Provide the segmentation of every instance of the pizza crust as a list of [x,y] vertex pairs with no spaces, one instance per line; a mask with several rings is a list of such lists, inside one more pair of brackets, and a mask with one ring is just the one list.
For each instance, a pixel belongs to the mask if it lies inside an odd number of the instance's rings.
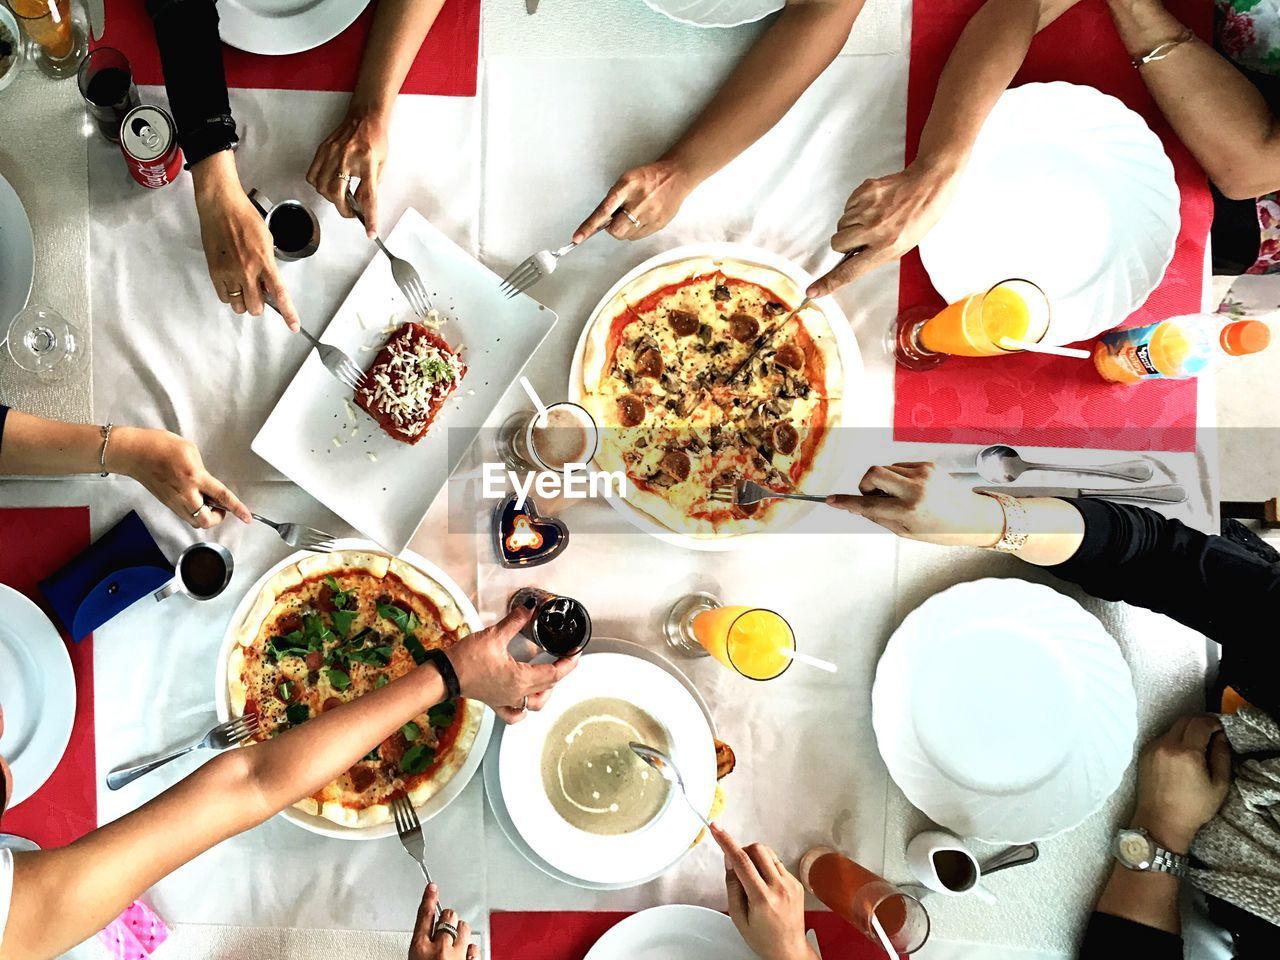
[[411,590],[429,600],[439,612],[442,625],[452,633],[463,623],[462,613],[452,596],[438,583],[416,568],[397,558],[391,558],[390,563],[390,572],[397,576]]

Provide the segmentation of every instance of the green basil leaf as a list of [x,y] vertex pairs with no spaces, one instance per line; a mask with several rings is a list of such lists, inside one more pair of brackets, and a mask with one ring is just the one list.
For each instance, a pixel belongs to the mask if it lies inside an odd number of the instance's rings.
[[379,617],[390,620],[403,632],[407,632],[407,627],[409,614],[401,608],[392,604],[379,604],[377,610]]
[[402,629],[407,633],[411,633],[417,630],[422,625],[414,612],[411,611],[406,614],[406,622]]
[[415,742],[421,737],[422,733],[421,729],[415,722],[408,722],[401,728],[401,732],[407,741],[411,743]]
[[332,594],[331,599],[336,609],[342,609],[347,607],[352,591],[343,591],[333,575],[327,575],[324,580],[325,584],[330,587]]
[[341,669],[333,668],[326,670],[326,675],[333,688],[338,691],[344,691],[350,686],[351,682],[350,676]]
[[403,639],[404,645],[414,660],[416,664],[421,665],[427,661],[427,652],[421,643],[416,637],[411,634],[406,633]]
[[377,635],[371,627],[365,627],[349,640],[347,646],[359,646],[364,644],[368,638],[372,636],[376,641]]
[[380,689],[385,686],[390,682],[389,678],[384,674],[379,674],[374,681],[374,689]]
[[430,747],[420,744],[415,744],[407,749],[401,759],[399,766],[402,773],[409,775],[421,773],[428,769],[435,760],[435,751]]
[[310,717],[310,711],[308,706],[304,704],[293,704],[286,708],[286,717],[290,724],[297,725],[307,721]]
[[288,634],[272,638],[269,644],[269,650],[278,657],[290,656],[305,657],[309,650],[300,631],[293,631]]
[[346,649],[343,654],[350,662],[356,662],[378,667],[388,666],[391,656],[391,648],[387,646],[356,649]]
[[339,609],[334,611],[332,616],[333,628],[340,638],[346,638],[358,614],[353,611]]
[[379,760],[380,756],[379,752],[380,748],[376,747],[363,757],[363,761],[375,761]]
[[452,724],[457,714],[457,701],[445,701],[431,708],[428,712],[428,721],[433,728],[446,728]]
[[292,695],[292,683],[285,681],[279,684],[276,692],[278,698],[284,702],[288,703]]

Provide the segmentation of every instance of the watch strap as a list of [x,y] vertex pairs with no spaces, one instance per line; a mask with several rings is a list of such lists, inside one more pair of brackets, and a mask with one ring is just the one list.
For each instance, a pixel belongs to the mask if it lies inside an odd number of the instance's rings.
[[1189,870],[1190,863],[1188,855],[1173,853],[1153,843],[1155,850],[1150,871],[1167,873],[1173,876],[1181,878],[1186,876]]
[[432,663],[437,669],[445,685],[447,700],[455,700],[461,696],[461,689],[459,679],[447,654],[442,649],[433,649],[426,651],[425,663]]

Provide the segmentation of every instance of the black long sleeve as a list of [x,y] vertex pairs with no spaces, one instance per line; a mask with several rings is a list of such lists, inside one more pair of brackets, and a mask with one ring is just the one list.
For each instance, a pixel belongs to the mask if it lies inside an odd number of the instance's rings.
[[4,429],[9,409],[6,405],[0,404],[0,449],[2,449]]
[[1275,624],[1280,608],[1280,566],[1273,565],[1224,537],[1210,536],[1147,509],[1094,500],[1072,500],[1086,522],[1083,545],[1070,560],[1049,570],[1100,598],[1132,603],[1167,615],[1218,642],[1222,649],[1221,678],[1254,705],[1280,718],[1280,651]]
[[1093,912],[1078,954],[1079,960],[1116,960],[1121,957],[1136,960],[1183,960],[1183,942],[1180,936],[1124,918],[1100,912]]
[[188,168],[211,155],[234,146],[238,141],[235,121],[231,114],[223,61],[215,0],[147,0],[147,10],[154,24],[166,86],[177,129],[178,140],[184,152]]

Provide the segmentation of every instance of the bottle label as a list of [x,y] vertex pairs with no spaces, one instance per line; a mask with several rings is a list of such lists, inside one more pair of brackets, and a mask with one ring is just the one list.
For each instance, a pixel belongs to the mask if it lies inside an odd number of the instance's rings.
[[[1151,341],[1157,325],[1143,327],[1111,332],[1100,338],[1100,347],[1104,349],[1103,360],[1099,360],[1099,368],[1108,379],[1121,380],[1141,380],[1165,377],[1157,367],[1151,355]],[[1109,375],[1103,367],[1109,367],[1119,375]]]
[[1146,376],[1155,377],[1163,376],[1153,363],[1150,354],[1150,342],[1145,340],[1137,344],[1134,350],[1134,358],[1138,366],[1144,371]]

